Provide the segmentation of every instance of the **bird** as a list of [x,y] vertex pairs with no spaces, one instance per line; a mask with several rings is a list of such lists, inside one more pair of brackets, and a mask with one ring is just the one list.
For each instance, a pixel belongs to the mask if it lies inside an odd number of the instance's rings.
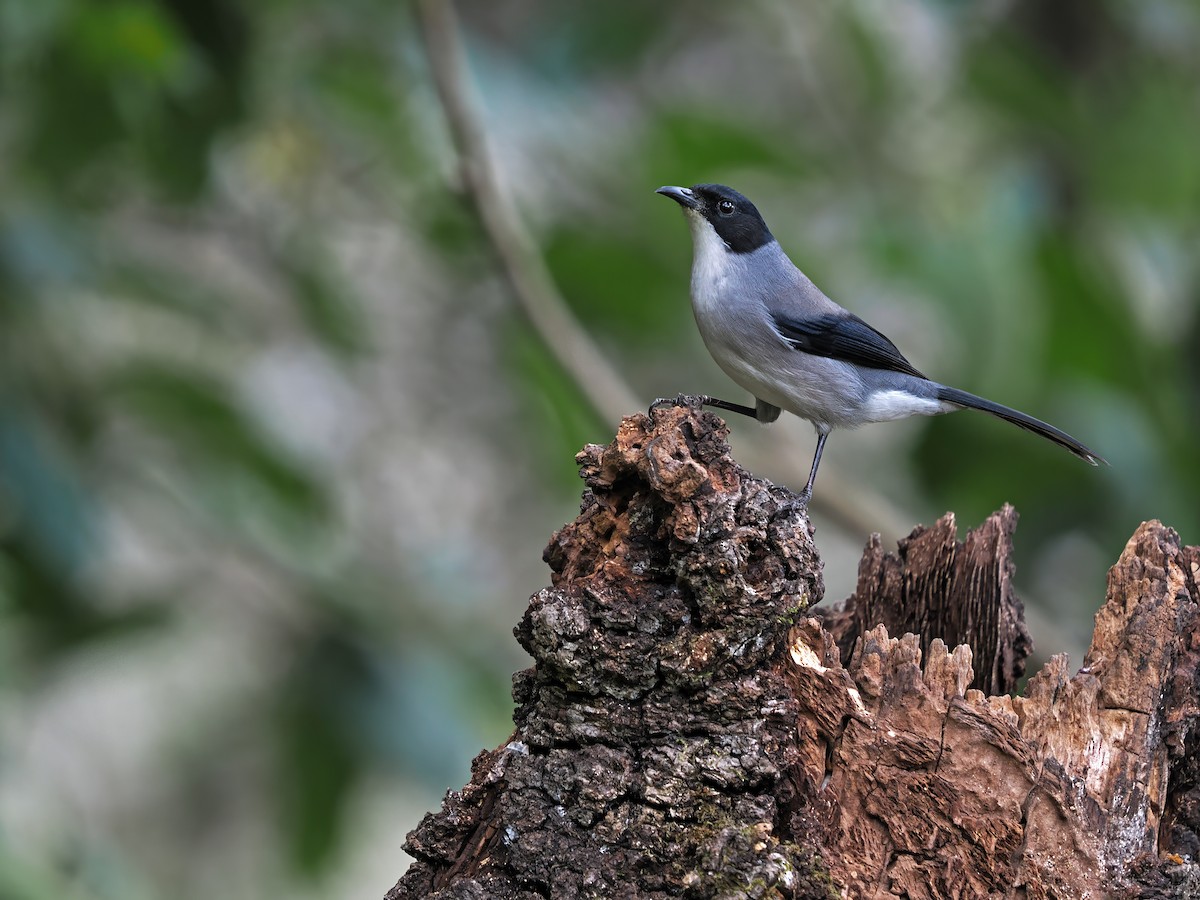
[[808,480],[798,499],[806,506],[810,500],[827,438],[833,429],[901,419],[916,415],[937,415],[968,408],[983,411],[1057,444],[1092,465],[1107,464],[1103,458],[1064,431],[1024,413],[976,395],[933,381],[912,365],[886,335],[826,296],[787,256],[754,204],[740,192],[722,184],[697,184],[691,187],[664,186],[655,191],[679,203],[689,223],[694,244],[690,294],[694,317],[706,347],[720,368],[737,384],[756,398],[753,407],[705,396],[685,399],[772,423],[784,410],[810,422],[817,432],[817,443]]

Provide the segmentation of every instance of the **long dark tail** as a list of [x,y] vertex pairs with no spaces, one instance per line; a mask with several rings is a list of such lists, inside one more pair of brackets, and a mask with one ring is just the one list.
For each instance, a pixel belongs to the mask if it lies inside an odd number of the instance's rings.
[[1106,460],[1066,433],[1055,427],[1021,412],[986,399],[955,388],[939,385],[936,396],[940,400],[952,403],[963,407],[975,409],[988,413],[1051,441],[1092,465],[1108,464]]

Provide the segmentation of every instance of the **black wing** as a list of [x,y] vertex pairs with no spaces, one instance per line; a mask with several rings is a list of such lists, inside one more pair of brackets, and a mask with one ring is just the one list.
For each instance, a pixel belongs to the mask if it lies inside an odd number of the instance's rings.
[[776,329],[795,349],[814,355],[843,361],[867,367],[896,371],[924,379],[925,375],[913,367],[889,339],[860,318],[849,313],[824,315],[811,319],[800,320],[777,314],[773,318]]

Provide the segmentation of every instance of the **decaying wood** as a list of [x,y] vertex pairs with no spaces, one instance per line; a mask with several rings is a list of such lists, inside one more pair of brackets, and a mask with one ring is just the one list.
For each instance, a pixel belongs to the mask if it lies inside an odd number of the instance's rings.
[[[1083,667],[1072,676],[1064,656],[1055,657],[1031,679],[1023,696],[1009,697],[1030,645],[1010,582],[1013,511],[1003,509],[959,543],[951,516],[909,537],[894,556],[868,544],[854,600],[824,623],[803,611],[822,596],[820,565],[804,512],[789,491],[752,477],[729,458],[724,425],[716,416],[679,406],[625,419],[612,445],[587,447],[578,458],[587,487],[578,519],[555,535],[546,551],[553,584],[534,596],[516,632],[535,664],[514,678],[516,730],[505,746],[476,758],[470,783],[410,833],[406,847],[416,860],[387,898],[829,898],[1135,898],[1200,897],[1200,618],[1196,603],[1200,553],[1157,522],[1140,526],[1111,572],[1106,599]],[[977,681],[972,657],[985,660]],[[991,696],[970,685],[1002,689]]]
[[975,676],[970,686],[990,694],[1008,694],[1016,688],[1033,645],[1023,617],[1023,607],[1012,588],[1012,538],[1017,522],[1017,512],[1008,504],[959,542],[954,514],[949,512],[929,528],[919,527],[899,543],[897,553],[885,553],[879,535],[872,535],[859,565],[857,590],[840,609],[824,617],[825,627],[834,635],[846,663],[860,637],[876,625],[884,625],[891,634],[918,634],[922,652],[927,654],[935,638],[950,646],[969,644],[973,653]]

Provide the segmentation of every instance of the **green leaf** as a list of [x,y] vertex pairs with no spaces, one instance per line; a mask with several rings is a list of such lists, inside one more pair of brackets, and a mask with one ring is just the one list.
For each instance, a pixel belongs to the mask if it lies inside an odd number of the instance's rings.
[[566,375],[542,342],[523,321],[514,319],[505,330],[506,363],[512,368],[522,392],[526,414],[530,422],[529,433],[538,435],[538,440],[531,442],[531,448],[539,457],[547,478],[556,482],[567,492],[579,491],[578,469],[573,457],[584,444],[603,439],[610,429],[599,423],[591,406],[573,380]]
[[277,735],[279,758],[279,792],[282,827],[289,859],[297,870],[310,877],[320,873],[334,858],[342,832],[342,817],[349,792],[361,774],[362,762],[346,727],[340,701],[350,699],[363,684],[362,667],[354,647],[335,633],[320,633],[311,645],[299,654],[289,680],[283,686]]
[[757,122],[742,123],[731,117],[719,116],[709,109],[695,108],[683,112],[673,111],[661,114],[646,146],[641,153],[652,161],[653,170],[668,172],[688,171],[708,174],[695,180],[716,179],[719,171],[733,169],[771,168],[783,172],[796,172],[802,164],[801,152],[796,148],[778,140],[772,132],[763,130]]
[[127,75],[141,78],[164,79],[174,76],[184,62],[186,51],[179,31],[156,3],[134,0],[112,0],[106,3],[81,5],[72,32],[70,50],[84,66],[102,78],[118,75]]
[[[7,508],[3,517],[11,520],[15,529],[26,537],[28,548],[49,568],[70,577],[77,574],[91,557],[95,542],[95,510],[67,453],[52,439],[45,422],[10,405],[0,404],[0,508]],[[5,531],[0,518],[0,539]]]
[[330,350],[344,357],[356,356],[366,351],[369,345],[368,330],[360,307],[344,280],[337,279],[311,248],[306,251],[300,250],[288,250],[282,260],[283,271],[291,286],[291,293],[302,316],[314,335]]
[[130,364],[108,381],[104,392],[116,410],[124,412],[167,441],[172,453],[180,459],[183,475],[207,475],[211,486],[230,474],[241,478],[230,486],[236,491],[242,485],[255,488],[256,499],[269,505],[275,514],[298,523],[324,519],[330,514],[328,499],[317,482],[276,444],[272,442],[236,402],[225,385],[203,372],[152,363]]
[[[647,252],[655,243],[656,236],[648,227],[658,222],[656,218],[647,220],[647,227],[609,228],[564,228],[552,235],[545,245],[546,260],[563,295],[591,332],[611,334],[627,344],[661,347],[663,341],[673,342],[679,322],[686,320],[688,263],[682,251],[674,260]],[[678,249],[684,249],[682,237]]]

